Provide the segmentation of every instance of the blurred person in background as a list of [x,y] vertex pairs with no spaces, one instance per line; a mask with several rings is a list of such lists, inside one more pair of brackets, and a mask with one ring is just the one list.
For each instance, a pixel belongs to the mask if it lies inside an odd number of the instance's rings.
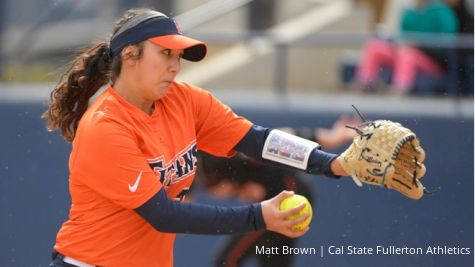
[[[244,203],[254,203],[273,197],[283,190],[288,190],[304,196],[312,203],[314,198],[311,183],[297,171],[267,166],[242,154],[237,155],[231,158],[217,158],[205,153],[201,153],[201,160],[199,175],[201,184],[209,194],[220,199],[230,199],[235,198]],[[269,255],[256,253],[256,247],[295,247],[298,239],[293,239],[271,231],[262,230],[256,232],[233,235],[223,241],[215,258],[215,266],[240,266],[251,258],[257,259],[259,265],[271,267],[275,266],[284,267],[291,266],[293,257],[291,254],[277,254]],[[349,118],[343,114],[333,125],[331,129],[321,128],[279,128],[282,130],[319,143],[324,149],[329,150],[337,148],[353,139],[356,135],[355,131],[345,125],[359,125],[363,121],[357,116]]]
[[449,49],[420,45],[411,38],[418,34],[453,34],[457,33],[459,28],[457,19],[455,13],[444,1],[438,0],[416,0],[414,7],[404,9],[401,14],[400,24],[399,28],[400,34],[393,40],[389,40],[376,37],[368,41],[364,47],[363,54],[357,73],[357,80],[366,90],[370,90],[374,89],[378,86],[381,69],[388,68],[392,70],[392,87],[394,94],[407,94],[412,90],[415,84],[418,74],[422,73],[439,78],[443,77],[446,68],[448,64]]

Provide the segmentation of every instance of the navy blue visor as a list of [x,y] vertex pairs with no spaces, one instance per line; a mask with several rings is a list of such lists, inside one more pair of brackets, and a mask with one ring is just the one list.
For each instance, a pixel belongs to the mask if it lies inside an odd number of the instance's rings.
[[171,19],[156,11],[157,15],[147,16],[144,15],[142,21],[134,20],[132,24],[125,24],[111,39],[110,44],[110,48],[112,56],[119,54],[123,48],[129,45],[136,44],[146,40],[148,40],[155,44],[173,50],[184,49],[183,58],[190,61],[200,61],[205,57],[207,50],[205,43],[185,36],[182,33],[175,20]]

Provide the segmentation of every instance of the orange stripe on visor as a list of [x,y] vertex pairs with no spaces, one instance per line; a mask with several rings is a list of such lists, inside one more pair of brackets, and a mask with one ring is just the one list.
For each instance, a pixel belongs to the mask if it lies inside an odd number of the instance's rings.
[[187,60],[196,62],[202,60],[205,56],[207,52],[207,48],[205,43],[182,35],[176,34],[167,35],[149,38],[148,40],[155,44],[169,49],[176,50],[183,49],[184,51],[183,58]]

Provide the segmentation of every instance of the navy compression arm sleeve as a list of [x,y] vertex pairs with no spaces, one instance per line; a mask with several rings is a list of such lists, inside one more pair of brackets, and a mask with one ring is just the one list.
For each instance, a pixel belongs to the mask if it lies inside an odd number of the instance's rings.
[[195,203],[186,203],[175,201],[169,199],[164,188],[163,188],[149,200],[135,210],[136,212],[157,230],[161,232],[178,233],[205,234],[223,234],[242,233],[264,229],[265,225],[260,204],[256,204],[234,207],[224,207],[207,205]]
[[[262,152],[265,141],[271,130],[254,124],[249,131],[234,148],[237,151],[242,153],[267,165],[290,168],[294,169],[295,168],[286,165],[268,160],[262,159]],[[306,173],[318,175],[323,174],[329,177],[335,178],[339,178],[339,176],[335,176],[331,171],[330,166],[331,162],[338,156],[336,154],[328,153],[316,148],[312,150],[312,151],[308,161],[308,165],[305,171]]]

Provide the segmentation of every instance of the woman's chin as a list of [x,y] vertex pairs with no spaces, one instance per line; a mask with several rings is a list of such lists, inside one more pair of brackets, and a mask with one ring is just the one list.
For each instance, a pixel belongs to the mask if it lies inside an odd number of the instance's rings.
[[170,84],[169,84],[165,86],[163,84],[157,88],[157,90],[155,94],[157,97],[157,99],[159,99],[163,97],[167,94],[170,89]]

